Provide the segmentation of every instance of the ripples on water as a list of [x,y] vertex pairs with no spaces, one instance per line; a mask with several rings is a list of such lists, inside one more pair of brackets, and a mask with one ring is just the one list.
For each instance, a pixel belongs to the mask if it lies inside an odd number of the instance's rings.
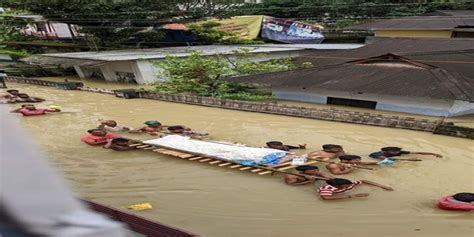
[[[15,86],[30,94],[48,99],[40,105],[60,104],[65,112],[41,117],[17,117],[21,124],[49,155],[51,160],[64,174],[78,193],[82,196],[120,208],[139,202],[151,202],[155,208],[138,214],[208,236],[331,236],[415,236],[471,236],[473,230],[472,213],[450,213],[434,209],[437,197],[457,192],[474,190],[473,176],[474,170],[473,159],[474,149],[472,140],[433,135],[428,133],[261,114],[138,99],[128,100],[120,99],[107,95],[22,85]],[[392,167],[381,168],[373,172],[360,170],[346,177],[368,179],[395,186],[396,192],[388,192],[368,187],[361,188],[359,192],[370,192],[371,196],[365,199],[330,202],[324,202],[318,199],[312,186],[289,187],[283,184],[280,177],[259,177],[254,174],[235,171],[190,161],[179,160],[154,153],[150,151],[116,152],[83,144],[79,140],[86,130],[94,127],[98,118],[114,119],[123,124],[138,128],[144,120],[157,119],[166,124],[185,124],[197,130],[210,132],[215,139],[239,142],[262,147],[267,140],[281,140],[288,144],[308,143],[308,150],[318,150],[323,143],[342,144],[349,153],[364,156],[384,146],[400,146],[409,150],[441,153],[445,158],[440,160],[426,156],[426,161],[399,163]],[[134,135],[133,138],[150,139],[150,135]]]

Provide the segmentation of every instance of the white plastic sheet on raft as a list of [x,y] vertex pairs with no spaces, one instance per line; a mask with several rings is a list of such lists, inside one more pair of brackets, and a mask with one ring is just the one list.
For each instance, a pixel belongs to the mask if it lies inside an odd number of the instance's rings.
[[240,145],[226,144],[214,142],[203,141],[190,139],[191,138],[177,135],[171,135],[156,139],[150,140],[142,142],[145,144],[161,146],[182,151],[184,152],[197,153],[230,161],[243,160],[249,160],[257,162],[261,160],[264,157],[271,154],[287,154],[287,152],[279,150],[267,148],[259,148],[242,146]]

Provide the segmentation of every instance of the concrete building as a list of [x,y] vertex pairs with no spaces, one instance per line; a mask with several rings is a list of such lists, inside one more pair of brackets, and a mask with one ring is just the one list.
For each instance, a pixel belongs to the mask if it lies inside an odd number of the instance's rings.
[[196,51],[206,56],[221,55],[231,60],[235,58],[234,54],[235,50],[242,49],[248,49],[253,56],[252,60],[256,62],[287,57],[296,57],[308,52],[311,49],[325,49],[329,50],[342,49],[347,49],[360,47],[363,45],[344,45],[340,46],[336,45],[279,45],[268,44],[255,46],[241,45],[215,45],[145,49],[122,50],[89,52],[46,54],[32,56],[24,61],[37,64],[47,64],[73,66],[78,74],[81,78],[95,78],[112,81],[144,84],[166,79],[160,76],[160,68],[158,64],[168,56],[172,56],[180,58],[187,57],[192,51]]
[[403,38],[474,38],[474,11],[464,10],[466,11],[437,11],[429,15],[423,16],[405,17],[393,19],[381,20],[353,26],[346,28],[352,30],[357,30],[370,31],[374,33],[376,37],[387,37],[392,38],[396,37]]
[[380,56],[351,61],[344,63],[290,71],[229,78],[232,82],[251,84],[270,87],[274,96],[279,99],[316,103],[342,105],[369,108],[381,110],[411,113],[435,116],[456,116],[468,114],[474,114],[474,80],[459,73],[449,72],[438,67],[415,61],[393,54],[385,54]]

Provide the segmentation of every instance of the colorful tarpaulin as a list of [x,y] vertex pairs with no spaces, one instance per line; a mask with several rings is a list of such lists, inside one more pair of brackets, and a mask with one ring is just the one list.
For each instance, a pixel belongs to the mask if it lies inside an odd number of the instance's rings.
[[[249,16],[239,16],[233,17],[226,19],[210,19],[205,22],[216,22],[221,25],[214,28],[214,29],[222,31],[229,32],[233,33],[240,38],[253,40],[258,38],[260,32],[263,15],[253,15]],[[198,22],[198,24],[205,23],[203,22]]]
[[321,32],[322,27],[317,25],[313,25],[291,20],[278,18],[269,17],[265,16],[262,23],[262,38],[280,42],[296,44],[315,44],[320,43],[325,39]]

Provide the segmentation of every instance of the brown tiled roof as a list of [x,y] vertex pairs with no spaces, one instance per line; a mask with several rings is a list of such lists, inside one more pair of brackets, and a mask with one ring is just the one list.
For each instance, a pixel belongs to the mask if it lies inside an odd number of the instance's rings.
[[300,69],[291,71],[245,76],[231,78],[228,80],[239,83],[246,83],[277,87],[286,87],[304,90],[318,89],[359,93],[382,94],[398,96],[421,97],[440,99],[470,101],[474,101],[474,79],[466,77],[458,73],[452,73],[439,68],[421,64],[402,57],[390,62],[386,61],[388,55],[384,55],[370,60],[354,63],[346,63],[334,65],[329,65],[305,69]]

